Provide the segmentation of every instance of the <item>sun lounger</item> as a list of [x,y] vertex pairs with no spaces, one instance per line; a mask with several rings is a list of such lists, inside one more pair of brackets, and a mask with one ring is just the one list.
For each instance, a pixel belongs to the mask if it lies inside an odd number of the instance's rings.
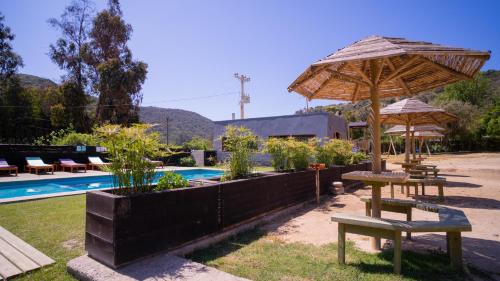
[[0,171],[8,171],[9,173],[9,174],[14,172],[17,177],[18,174],[18,167],[13,165],[9,165],[7,161],[5,159],[1,158],[0,159]]
[[83,169],[86,173],[86,164],[80,164],[75,162],[71,159],[59,159],[60,163],[60,166],[64,172],[67,169],[65,168],[69,168],[71,172],[74,172],[75,168],[78,172],[79,169]]
[[27,157],[25,158],[27,162],[26,168],[30,174],[33,170],[34,170],[37,175],[39,170],[46,171],[51,171],[53,175],[54,171],[54,167],[53,165],[44,163],[42,159],[39,157]]
[[102,167],[106,167],[112,164],[110,163],[103,162],[101,158],[99,157],[88,157],[89,161],[89,163],[88,165],[92,168],[90,169],[94,170],[94,167],[101,169]]

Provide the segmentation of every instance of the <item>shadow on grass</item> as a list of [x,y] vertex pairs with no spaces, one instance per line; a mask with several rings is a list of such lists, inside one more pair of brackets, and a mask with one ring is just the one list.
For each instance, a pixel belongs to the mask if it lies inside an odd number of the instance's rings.
[[231,237],[206,249],[198,250],[186,256],[188,258],[193,260],[204,264],[208,262],[228,255],[244,247],[249,245],[253,242],[256,241],[265,235],[264,231],[259,230],[257,227],[253,229],[245,232]]
[[[339,265],[336,260],[337,252],[337,247],[335,243],[322,246],[316,246],[308,244],[293,243],[289,244],[279,242],[273,246],[261,244],[265,233],[258,228],[235,236],[207,249],[196,251],[186,257],[201,263],[208,264],[222,258],[224,260],[214,263],[220,265],[220,270],[235,270],[239,272],[253,272],[253,276],[260,280],[265,276],[281,276],[286,274],[288,278],[300,280],[305,279],[317,280],[313,277],[323,276],[320,280],[331,280],[324,276],[332,277],[332,280],[420,280],[473,280],[472,274],[483,280],[494,280],[491,274],[472,267],[466,267],[464,271],[453,269],[449,264],[449,260],[446,254],[440,251],[417,252],[404,250],[402,254],[402,276],[393,275],[393,252],[391,248],[377,254],[366,253],[355,248],[353,241],[348,241],[346,250],[347,258],[347,265]],[[304,267],[304,271],[294,271],[299,263]],[[244,261],[234,262],[243,257]],[[245,248],[249,246],[250,250],[245,252]],[[268,260],[263,265],[258,263]],[[242,249],[242,253],[236,253]]]

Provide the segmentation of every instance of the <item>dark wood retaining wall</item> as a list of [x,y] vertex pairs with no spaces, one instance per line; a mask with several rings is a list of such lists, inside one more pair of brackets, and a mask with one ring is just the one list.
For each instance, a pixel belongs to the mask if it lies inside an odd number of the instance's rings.
[[[210,184],[202,187],[195,187],[128,196],[119,196],[103,191],[95,191],[87,193],[86,224],[86,238],[85,243],[89,256],[111,267],[116,268],[140,258],[175,248],[204,236],[217,233],[270,212],[285,208],[289,206],[308,201],[315,197],[315,171],[304,171],[293,173],[275,173],[249,179]],[[365,170],[369,167],[366,163],[349,166],[339,166],[320,171],[321,193],[325,193],[332,182],[341,180],[341,174],[356,169]]]

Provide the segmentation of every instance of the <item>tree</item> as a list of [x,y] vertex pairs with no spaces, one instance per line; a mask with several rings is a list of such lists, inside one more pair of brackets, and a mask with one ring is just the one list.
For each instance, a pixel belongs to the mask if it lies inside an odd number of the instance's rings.
[[485,74],[479,73],[473,80],[465,81],[461,81],[450,85],[445,88],[444,92],[437,98],[438,102],[445,102],[454,100],[459,101],[473,105],[479,107],[488,105],[492,103],[492,90],[490,84],[490,80],[483,75]]
[[5,83],[12,78],[17,71],[19,67],[23,67],[23,62],[21,57],[16,53],[13,50],[11,43],[15,38],[15,35],[11,33],[10,28],[3,23],[5,18],[0,12],[0,81],[4,85],[0,85],[1,86],[5,86]]
[[482,119],[481,122],[481,129],[480,131],[481,135],[486,135],[492,137],[500,137],[500,102],[497,102],[494,107],[491,108],[485,115]]
[[126,23],[122,18],[122,14],[118,0],[110,0],[108,4],[108,9],[102,11],[95,17],[90,35],[90,42],[84,46],[85,60],[88,64],[92,66],[94,73],[93,82],[93,90],[98,92],[98,100],[96,114],[96,118],[99,123],[103,123],[107,122],[128,125],[138,121],[138,114],[139,106],[142,100],[141,88],[146,78],[147,70],[147,64],[140,61],[134,61],[130,50],[127,45],[129,39],[132,31],[131,25]]
[[55,43],[50,45],[49,55],[53,62],[66,72],[61,90],[64,98],[63,102],[64,110],[64,114],[68,124],[72,124],[77,131],[86,131],[90,130],[90,126],[89,119],[84,108],[89,103],[85,89],[88,85],[89,67],[85,62],[83,58],[83,51],[84,45],[88,42],[94,8],[92,3],[88,0],[74,0],[71,4],[67,6],[59,19],[52,18],[48,20],[49,24],[53,27],[61,31],[61,37]]

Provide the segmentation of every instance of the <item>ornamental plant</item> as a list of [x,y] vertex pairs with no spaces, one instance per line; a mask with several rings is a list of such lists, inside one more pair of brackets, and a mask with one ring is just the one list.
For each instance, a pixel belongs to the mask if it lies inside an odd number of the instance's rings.
[[224,149],[231,154],[225,164],[226,166],[227,174],[224,178],[236,179],[248,177],[251,173],[254,167],[253,158],[257,150],[258,146],[257,138],[251,130],[242,126],[240,127],[228,125],[225,129],[225,133],[222,139]]
[[150,131],[151,125],[137,124],[130,127],[124,127],[117,125],[105,125],[96,129],[96,133],[99,138],[102,145],[107,148],[111,164],[107,169],[113,176],[113,180],[116,194],[125,194],[147,192],[152,191],[152,184],[155,173],[155,166],[148,158],[153,158],[161,155],[160,148],[160,134]]
[[315,154],[314,139],[307,142],[300,141],[292,137],[289,137],[286,142],[289,150],[289,160],[294,170],[299,171],[306,170],[309,166],[315,159]]
[[271,162],[273,167],[275,171],[284,171],[291,170],[290,151],[287,140],[282,138],[269,138],[264,144],[263,153],[266,153],[270,154]]
[[189,186],[189,182],[182,175],[172,172],[169,171],[164,173],[164,174],[159,180],[157,184],[154,188],[154,191],[170,190],[173,189],[187,187]]

